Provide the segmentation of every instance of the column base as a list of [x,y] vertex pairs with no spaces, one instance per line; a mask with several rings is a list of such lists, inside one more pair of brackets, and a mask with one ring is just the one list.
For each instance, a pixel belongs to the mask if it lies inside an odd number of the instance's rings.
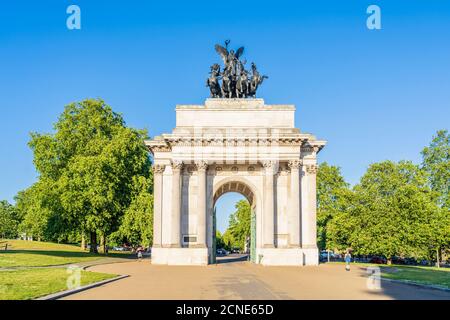
[[206,248],[208,247],[204,244],[191,244],[193,245],[189,245],[188,248]]
[[163,248],[153,247],[151,255],[151,263],[158,265],[208,265],[208,248]]
[[318,249],[298,248],[261,248],[257,250],[257,255],[256,262],[262,265],[267,266],[316,266],[319,264]]
[[166,244],[164,245],[163,245],[159,248],[181,248],[181,245],[179,244]]

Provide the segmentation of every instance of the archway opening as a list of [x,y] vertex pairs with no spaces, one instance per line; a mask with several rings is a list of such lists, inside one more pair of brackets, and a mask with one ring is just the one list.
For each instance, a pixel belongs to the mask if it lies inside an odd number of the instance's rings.
[[256,204],[255,197],[252,191],[246,184],[238,182],[229,182],[220,186],[216,191],[214,195],[213,230],[213,246],[212,263],[224,263],[251,260],[255,262],[256,250],[256,212],[255,208]]

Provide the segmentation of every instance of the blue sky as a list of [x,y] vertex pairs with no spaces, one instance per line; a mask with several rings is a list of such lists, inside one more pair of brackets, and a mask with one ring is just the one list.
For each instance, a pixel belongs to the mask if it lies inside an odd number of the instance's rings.
[[[246,46],[246,59],[256,62],[261,72],[270,76],[258,92],[270,104],[293,104],[297,105],[296,124],[302,131],[314,133],[318,137],[329,141],[319,159],[340,166],[345,177],[352,184],[357,183],[369,164],[375,161],[409,159],[419,163],[421,151],[438,129],[448,128],[450,116],[450,2],[442,0],[372,1],[353,0],[339,1],[139,1],[25,1],[18,0],[1,3],[0,15],[0,106],[2,113],[0,132],[0,199],[12,200],[16,192],[31,185],[37,179],[28,145],[30,131],[50,132],[54,123],[66,104],[89,97],[101,97],[126,119],[128,125],[149,130],[151,136],[172,130],[175,125],[174,108],[176,104],[201,104],[209,93],[204,84],[211,64],[220,60],[213,48],[215,43],[230,39],[232,46]],[[366,25],[366,9],[371,4],[379,4],[382,14],[382,30],[367,30]],[[81,7],[82,30],[66,29],[66,9],[71,3]]]

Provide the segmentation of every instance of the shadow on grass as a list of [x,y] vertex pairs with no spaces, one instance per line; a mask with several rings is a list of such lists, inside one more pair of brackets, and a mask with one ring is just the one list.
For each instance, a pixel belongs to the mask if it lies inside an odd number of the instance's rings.
[[40,255],[56,257],[73,258],[107,258],[105,257],[113,258],[134,259],[134,255],[130,253],[131,254],[121,254],[113,253],[106,255],[101,253],[97,254],[86,252],[67,251],[45,250],[9,250],[5,251],[0,251],[0,254],[23,254]]
[[[371,294],[376,298],[380,296],[388,296],[397,300],[428,300],[432,299],[441,300],[450,300],[450,291],[438,290],[435,288],[425,287],[428,285],[435,285],[450,288],[450,272],[448,271],[418,266],[414,266],[394,265],[390,266],[382,265],[367,265],[361,266],[363,270],[358,270],[359,276],[369,279],[366,270],[367,267],[380,267],[381,278],[387,280],[396,280],[401,282],[380,281],[381,288],[377,290],[370,289],[369,284],[366,291]],[[372,281],[367,282],[372,284]],[[422,285],[415,285],[415,283]]]

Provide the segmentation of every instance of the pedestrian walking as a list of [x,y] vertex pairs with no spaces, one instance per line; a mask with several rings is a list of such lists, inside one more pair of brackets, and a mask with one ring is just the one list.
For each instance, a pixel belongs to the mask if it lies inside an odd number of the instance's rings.
[[344,258],[346,265],[346,271],[350,271],[351,255],[348,249],[347,251]]
[[143,257],[142,250],[143,252],[143,249],[140,245],[137,250],[137,253],[138,261],[141,261]]

